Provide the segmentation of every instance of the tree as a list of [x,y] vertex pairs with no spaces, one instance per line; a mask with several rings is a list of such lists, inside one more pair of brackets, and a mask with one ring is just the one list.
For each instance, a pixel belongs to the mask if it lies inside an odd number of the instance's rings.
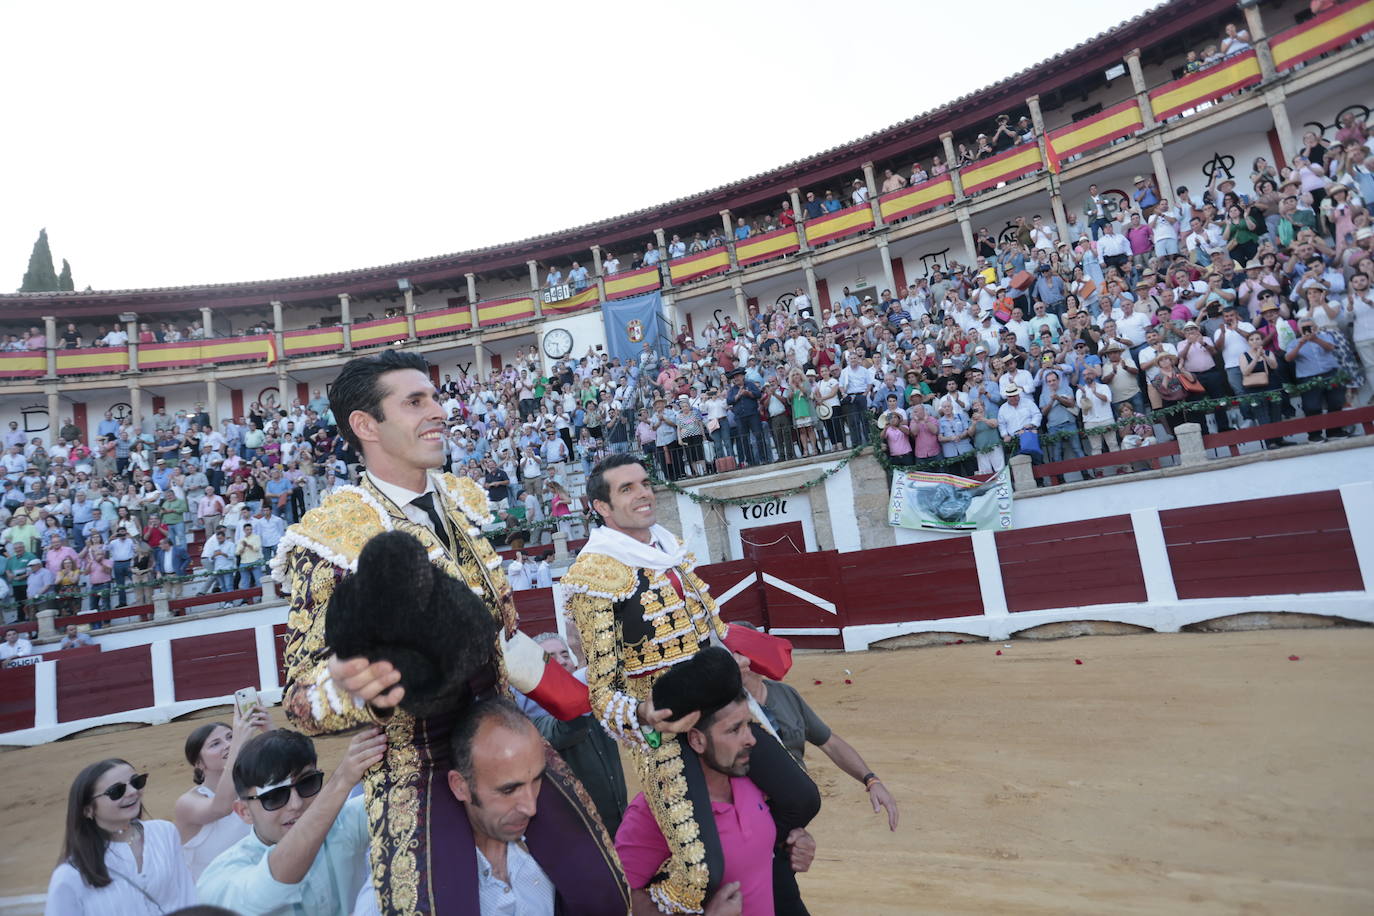
[[26,292],[57,291],[59,287],[45,227],[41,231],[34,245],[27,270],[19,291]]
[[74,284],[71,269],[68,261],[64,258],[62,261],[62,270],[58,278],[58,290],[63,291],[74,291]]

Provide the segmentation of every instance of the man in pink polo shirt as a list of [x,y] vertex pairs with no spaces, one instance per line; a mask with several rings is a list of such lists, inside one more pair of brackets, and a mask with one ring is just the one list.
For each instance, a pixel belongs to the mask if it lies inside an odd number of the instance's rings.
[[[687,734],[689,747],[700,757],[724,860],[721,885],[705,906],[707,916],[739,913],[745,916],[772,916],[774,909],[772,863],[777,831],[763,794],[747,776],[755,739],[750,727],[751,713],[746,694],[739,687],[734,699],[722,707],[703,710],[701,718]],[[635,914],[650,914],[658,912],[644,889],[669,857],[669,848],[642,793],[631,802],[614,841],[631,888]],[[806,830],[797,828],[787,837],[793,871],[807,871],[815,855],[815,840]]]

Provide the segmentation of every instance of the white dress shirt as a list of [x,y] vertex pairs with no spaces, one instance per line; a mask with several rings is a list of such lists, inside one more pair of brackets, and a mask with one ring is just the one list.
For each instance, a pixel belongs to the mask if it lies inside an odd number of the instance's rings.
[[[431,476],[426,474],[426,487],[424,491],[414,491],[381,480],[368,471],[364,474],[380,492],[397,505],[408,519],[433,531],[435,526],[428,514],[421,508],[412,504],[412,500],[426,493],[435,492],[436,488]],[[436,511],[440,508],[436,503]]]

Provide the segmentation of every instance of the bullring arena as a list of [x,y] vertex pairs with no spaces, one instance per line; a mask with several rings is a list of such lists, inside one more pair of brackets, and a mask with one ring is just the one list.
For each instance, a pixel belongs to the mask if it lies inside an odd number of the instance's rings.
[[[0,668],[0,757],[9,773],[0,859],[0,914],[40,914],[61,841],[68,786],[82,765],[114,755],[149,773],[148,817],[166,819],[191,782],[181,745],[197,724],[227,718],[236,689],[254,687],[283,728],[289,592],[265,573],[287,526],[359,474],[358,455],[337,429],[328,390],[345,359],[395,349],[424,355],[445,416],[445,466],[486,486],[494,516],[481,533],[501,555],[524,633],[574,635],[560,581],[594,529],[587,480],[598,458],[628,451],[651,469],[657,521],[682,539],[727,621],[748,622],[796,647],[789,682],[882,780],[902,812],[892,832],[858,782],[812,746],[805,759],[824,799],[802,893],[813,914],[1374,913],[1374,795],[1368,784],[1374,714],[1374,293],[1374,2],[1171,0],[1025,71],[928,113],[748,179],[564,232],[402,263],[286,279],[130,290],[48,289],[0,295],[0,506],[4,621],[32,645]],[[936,473],[979,478],[999,509],[975,524],[968,490],[948,518],[909,528],[893,475],[915,483]],[[324,770],[339,763],[347,738],[318,740]]]

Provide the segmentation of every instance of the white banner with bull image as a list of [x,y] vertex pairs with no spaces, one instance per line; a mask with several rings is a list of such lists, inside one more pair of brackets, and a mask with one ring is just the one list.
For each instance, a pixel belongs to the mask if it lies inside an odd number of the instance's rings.
[[1012,489],[1009,467],[1004,467],[998,474],[984,482],[952,475],[894,468],[889,507],[889,525],[913,529],[945,531],[1006,530],[1011,529]]

